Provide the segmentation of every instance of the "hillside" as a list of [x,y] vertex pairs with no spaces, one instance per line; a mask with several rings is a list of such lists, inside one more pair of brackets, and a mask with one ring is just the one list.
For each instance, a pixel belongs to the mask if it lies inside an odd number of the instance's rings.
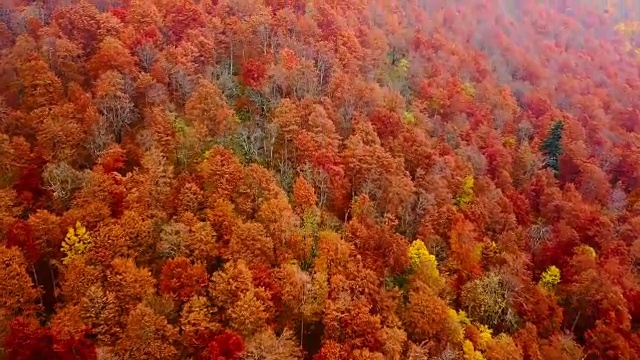
[[88,0],[6,1],[0,7],[0,265],[0,359],[382,360],[547,360],[640,359],[640,7],[634,1],[538,0]]

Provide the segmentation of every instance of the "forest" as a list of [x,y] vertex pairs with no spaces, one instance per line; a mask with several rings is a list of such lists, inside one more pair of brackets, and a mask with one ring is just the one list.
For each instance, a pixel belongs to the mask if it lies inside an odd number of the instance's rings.
[[640,1],[600,0],[4,0],[0,5],[0,359],[15,360],[456,360],[640,360]]

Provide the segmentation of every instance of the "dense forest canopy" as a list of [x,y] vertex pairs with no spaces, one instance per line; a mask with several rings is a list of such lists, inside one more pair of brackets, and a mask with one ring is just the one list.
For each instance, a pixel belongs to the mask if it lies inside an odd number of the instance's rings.
[[0,9],[0,359],[398,360],[403,359],[525,360],[640,359],[640,2],[613,0],[105,0],[6,1]]

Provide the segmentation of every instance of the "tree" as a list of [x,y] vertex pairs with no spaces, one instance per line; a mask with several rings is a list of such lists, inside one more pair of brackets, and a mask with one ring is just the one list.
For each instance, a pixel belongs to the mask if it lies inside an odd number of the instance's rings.
[[100,37],[100,32],[102,27],[100,23],[100,15],[97,9],[89,3],[85,2],[57,8],[53,14],[52,19],[54,26],[65,36],[81,46],[86,53],[91,53],[98,44]]
[[202,13],[195,3],[189,0],[190,1],[169,1],[164,4],[165,5],[163,12],[164,21],[172,37],[173,42],[178,43],[182,40],[185,34],[189,28],[195,28],[204,27],[205,21]]
[[156,314],[150,309],[143,305],[137,305],[126,319],[126,326],[119,341],[116,344],[113,350],[113,355],[120,358],[132,356],[136,358],[153,360],[158,359],[177,359],[179,354],[175,347],[172,344],[172,340],[177,338],[176,330],[172,326],[167,323],[166,319]]
[[507,329],[514,328],[517,322],[516,314],[512,306],[512,296],[513,291],[503,277],[495,273],[487,273],[482,277],[465,284],[462,289],[460,301],[464,308],[471,318],[494,328],[502,328]]
[[177,300],[184,302],[194,296],[203,295],[206,289],[208,281],[208,276],[205,268],[198,264],[192,265],[188,259],[183,257],[177,257],[166,262],[162,269],[159,284],[160,293],[168,295]]
[[346,142],[346,147],[343,153],[345,164],[345,173],[352,185],[352,194],[366,194],[377,203],[380,211],[384,213],[398,214],[410,199],[415,187],[404,167],[402,159],[394,158],[380,145],[380,141],[370,125],[362,124],[352,136]]
[[116,71],[123,75],[134,76],[136,71],[135,66],[135,58],[131,55],[122,42],[115,38],[111,37],[106,37],[100,44],[96,52],[88,61],[86,65],[90,75],[95,79],[96,79],[102,74],[109,71]]
[[473,193],[474,183],[474,177],[471,175],[469,175],[464,178],[462,188],[457,198],[456,199],[456,203],[459,207],[463,208],[467,206],[473,198],[474,192]]
[[185,304],[180,314],[179,324],[181,332],[181,339],[189,352],[193,352],[198,353],[204,351],[217,332],[221,329],[221,325],[213,319],[213,308],[206,297],[194,296]]
[[129,310],[133,309],[147,296],[153,293],[155,282],[148,270],[144,269],[138,268],[132,259],[127,259],[117,258],[111,263],[111,267],[107,273],[106,278],[106,290],[112,292],[118,305],[120,306],[123,314],[127,314]]
[[120,143],[122,140],[123,131],[135,120],[137,116],[135,107],[125,89],[125,77],[114,69],[100,74],[100,76],[96,81],[94,90],[96,97],[96,105],[101,117],[101,121],[97,126],[106,128],[113,136],[116,143]]
[[486,352],[484,357],[488,360],[490,360],[515,359],[513,360],[523,359],[522,351],[514,342],[512,338],[505,334],[501,334],[488,343]]
[[382,332],[381,317],[371,312],[371,306],[366,299],[356,300],[345,298],[328,301],[326,305],[322,322],[325,327],[325,341],[328,340],[344,343],[348,348],[363,349],[367,349],[371,351],[376,351],[380,349],[382,345],[381,338]]
[[33,284],[27,272],[27,264],[24,257],[17,248],[8,248],[3,245],[0,248],[0,262],[2,265],[0,272],[1,285],[0,306],[0,311],[3,323],[12,317],[19,314],[30,314],[35,308],[35,302],[38,298],[40,289],[34,288]]
[[18,64],[18,76],[21,83],[22,103],[25,110],[29,111],[37,109],[44,106],[51,106],[60,101],[62,93],[62,85],[60,81],[50,69],[46,63],[38,58],[25,63]]
[[535,172],[539,169],[538,160],[528,143],[521,144],[514,159],[513,172],[512,177],[514,181],[514,185],[516,188],[520,188],[530,180]]
[[236,119],[234,113],[227,105],[220,90],[212,83],[202,79],[198,84],[195,91],[190,96],[185,105],[185,116],[195,127],[203,129],[208,136],[215,137],[223,135],[235,127]]
[[244,337],[249,337],[254,335],[265,329],[269,314],[266,307],[263,302],[266,296],[263,289],[251,289],[241,295],[236,303],[227,310],[227,315],[229,327]]
[[[252,333],[264,326],[269,314],[266,310],[270,305],[269,297],[265,290],[254,285],[252,273],[243,261],[240,260],[235,262],[228,262],[221,271],[215,272],[211,277],[209,285],[209,295],[218,308],[218,315],[225,323],[233,321],[234,325],[238,330]],[[256,318],[251,318],[254,314]]]
[[242,358],[248,360],[297,360],[302,358],[300,350],[291,332],[286,328],[281,335],[277,336],[271,331],[266,331],[256,335],[246,344],[246,349],[243,354]]
[[273,241],[266,233],[265,229],[261,224],[252,222],[239,223],[229,244],[228,257],[233,260],[243,259],[248,265],[269,264],[273,263],[274,249]]
[[37,109],[29,115],[33,118],[34,130],[39,142],[38,149],[43,152],[43,156],[50,162],[61,161],[72,163],[79,157],[85,154],[80,148],[85,140],[87,132],[82,130],[82,125],[85,121],[78,107],[72,103],[64,103],[56,106]]
[[316,205],[317,201],[317,197],[313,188],[302,176],[298,176],[295,181],[293,185],[293,197],[292,201],[296,211],[300,215],[302,215],[308,211],[312,210]]
[[562,144],[564,122],[560,120],[556,120],[549,130],[547,138],[541,143],[540,149],[545,157],[546,157],[544,165],[552,169],[557,176],[559,172],[559,156],[563,153]]
[[553,290],[560,281],[560,271],[556,266],[551,266],[542,273],[539,283],[540,286],[546,290],[549,291]]
[[322,315],[328,295],[328,290],[327,278],[325,274],[317,272],[313,273],[308,273],[304,271],[297,265],[292,264],[283,266],[277,270],[277,277],[279,284],[282,307],[281,313],[286,316],[286,326],[297,331],[299,328],[299,335],[302,342],[305,337],[305,329],[309,328],[310,324],[317,324],[322,319]]
[[586,349],[588,355],[593,355],[600,359],[631,359],[635,357],[635,355],[628,342],[628,335],[624,332],[618,332],[613,328],[604,324],[603,322],[597,321],[595,328],[587,332],[586,336],[587,340]]
[[421,285],[409,293],[409,299],[404,317],[405,327],[408,331],[408,338],[416,343],[420,343],[426,340],[433,343],[430,353],[434,355],[440,353],[446,349],[447,344],[462,344],[463,330],[458,322],[454,311],[447,306],[446,302],[438,297],[425,285]]
[[202,182],[205,196],[211,199],[208,201],[220,201],[220,199],[229,199],[242,180],[243,176],[243,167],[239,160],[228,150],[220,146],[215,146],[204,154],[204,158],[202,162],[197,168],[198,174]]
[[51,334],[45,329],[41,328],[35,319],[17,317],[9,325],[9,333],[3,344],[6,349],[8,354],[11,359],[16,359],[23,360],[41,358],[52,359],[56,358],[52,345],[53,340]]
[[81,256],[89,250],[92,245],[92,241],[85,227],[80,224],[80,222],[76,222],[75,228],[69,228],[62,245],[62,252],[66,255],[62,262],[66,264],[76,257]]
[[559,335],[553,335],[542,348],[541,351],[543,358],[550,358],[566,360],[579,360],[585,357],[583,350],[574,340],[567,336]]
[[232,331],[226,330],[214,338],[209,344],[206,350],[206,359],[215,360],[236,360],[240,359],[245,347],[243,339]]
[[243,62],[240,77],[241,84],[245,86],[259,90],[263,85],[266,78],[267,73],[267,69],[264,63],[259,60],[254,59],[250,59]]

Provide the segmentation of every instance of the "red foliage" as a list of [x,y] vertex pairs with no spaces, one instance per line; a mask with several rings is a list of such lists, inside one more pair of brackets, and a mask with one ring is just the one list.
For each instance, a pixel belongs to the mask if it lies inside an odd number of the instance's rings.
[[280,311],[282,308],[282,300],[281,289],[278,283],[274,277],[274,273],[272,269],[263,264],[258,265],[254,265],[251,269],[253,281],[254,286],[264,288],[269,295],[276,312]]
[[23,170],[21,175],[14,185],[14,188],[18,193],[25,204],[29,206],[35,206],[45,193],[45,189],[41,186],[42,182],[42,167],[38,164],[44,162],[42,160],[39,162],[36,161]]
[[60,340],[56,339],[54,346],[54,350],[58,360],[91,360],[96,359],[97,354],[95,346],[93,342],[86,337],[91,334],[89,330],[85,330],[80,337]]
[[123,169],[125,165],[126,157],[126,153],[123,149],[118,146],[112,146],[104,152],[104,153],[98,160],[98,165],[100,165],[105,173],[110,174],[108,173],[116,172]]
[[82,332],[79,337],[67,339],[59,339],[47,328],[40,327],[35,320],[17,317],[9,325],[9,333],[4,341],[4,347],[12,360],[28,360],[41,359],[64,360],[91,360],[96,358],[96,350],[94,344],[86,336],[90,333],[87,331]]
[[242,85],[249,87],[258,89],[262,86],[265,80],[267,72],[267,69],[264,63],[264,60],[253,59],[249,59],[244,62],[241,69],[240,76],[240,81]]
[[[520,351],[525,359],[634,359],[640,357],[640,282],[636,273],[640,263],[640,80],[638,64],[640,1],[521,0],[413,1],[391,0],[156,0],[45,1],[5,0],[0,13],[0,250],[7,246],[5,267],[25,272],[17,283],[6,270],[0,279],[1,343],[9,359],[95,359],[95,346],[80,329],[88,326],[114,358],[154,343],[157,359],[202,355],[204,359],[239,359],[244,341],[227,327],[251,338],[250,351],[298,350],[314,360],[443,358],[446,343],[457,354],[468,339],[489,359],[517,357]],[[67,261],[61,248],[65,230],[80,221],[93,245],[76,247]],[[111,272],[107,264],[126,257],[138,266],[145,285]],[[32,279],[43,291],[38,319],[2,311],[35,305],[38,293],[30,291]],[[449,318],[457,305],[470,306],[471,323],[464,332]],[[141,305],[159,316],[132,320],[119,310],[122,301],[126,308]],[[482,345],[478,319],[502,335]],[[555,286],[539,282],[551,265],[560,269],[560,280]],[[227,281],[219,270],[240,259],[252,270],[243,266]],[[50,321],[65,328],[64,336],[38,324]],[[489,279],[490,288],[476,289],[464,284]],[[437,272],[414,261],[436,258]],[[30,293],[28,305],[4,295]],[[284,326],[295,328],[295,341],[280,335]],[[421,239],[423,247],[409,257],[409,244]],[[201,296],[188,311],[179,311],[192,296]],[[271,329],[278,338],[276,350],[268,345]],[[214,294],[207,289],[211,274],[218,283]],[[421,288],[426,283],[438,285],[438,294]],[[145,335],[121,339],[124,332]],[[243,323],[246,312],[257,315]],[[483,305],[493,300],[500,308]]]
[[16,219],[7,231],[7,246],[11,247],[14,246],[18,247],[23,253],[28,262],[32,265],[39,261],[42,256],[42,250],[33,237],[33,232],[30,226],[26,221]]
[[205,350],[206,355],[205,359],[210,360],[233,360],[240,359],[243,351],[244,351],[244,343],[241,337],[229,330],[225,330],[222,334],[216,336],[209,344],[206,351]]
[[127,13],[126,9],[120,8],[113,8],[109,10],[109,13],[113,15],[121,21],[123,22],[125,21],[127,17]]
[[159,285],[161,294],[167,294],[180,301],[185,301],[193,296],[202,294],[205,290],[208,283],[208,276],[205,268],[198,264],[194,265],[186,258],[180,257],[178,258],[169,260],[162,268]]
[[20,360],[47,359],[55,359],[55,353],[53,347],[53,337],[46,329],[39,327],[34,320],[18,317],[9,323],[9,333],[4,342],[4,346],[8,353],[11,359]]

